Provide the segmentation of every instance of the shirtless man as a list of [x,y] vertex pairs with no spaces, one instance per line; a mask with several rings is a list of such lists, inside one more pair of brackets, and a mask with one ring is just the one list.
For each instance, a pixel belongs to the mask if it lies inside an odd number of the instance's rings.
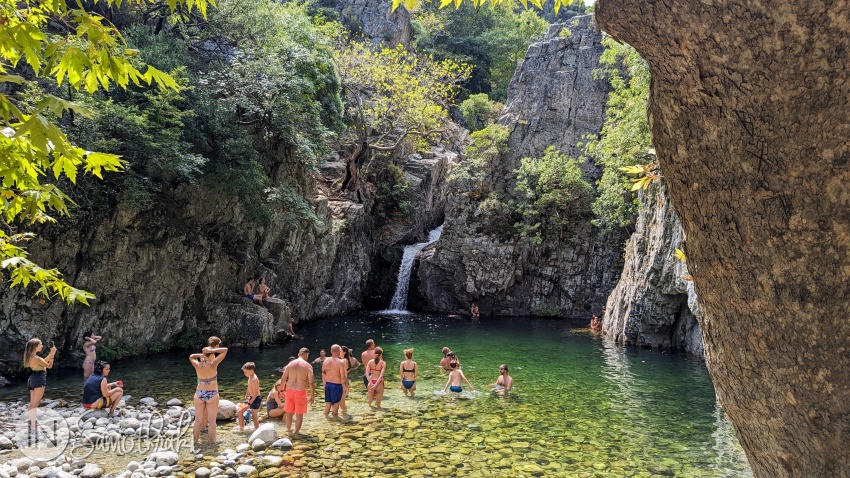
[[325,398],[325,405],[324,414],[326,418],[330,412],[335,420],[338,418],[338,411],[340,402],[347,388],[346,381],[346,370],[345,363],[341,357],[341,347],[335,343],[331,348],[331,357],[326,358],[323,363],[322,370],[322,378],[324,386]]
[[260,305],[263,305],[262,295],[254,293],[255,280],[251,277],[246,283],[243,288],[243,292],[246,298],[252,300]]
[[[361,363],[365,365],[370,361],[374,359],[375,355],[375,343],[373,339],[369,339],[365,342],[367,349],[361,355]],[[364,386],[369,387],[369,380],[368,376],[364,372],[363,378]]]
[[314,404],[315,385],[312,365],[307,360],[309,356],[309,348],[300,348],[298,358],[290,362],[284,369],[281,382],[285,384],[285,420],[287,432],[291,432],[293,413],[295,417],[295,435],[299,435],[304,416],[307,411],[308,404],[307,395],[307,388],[310,392],[309,404]]

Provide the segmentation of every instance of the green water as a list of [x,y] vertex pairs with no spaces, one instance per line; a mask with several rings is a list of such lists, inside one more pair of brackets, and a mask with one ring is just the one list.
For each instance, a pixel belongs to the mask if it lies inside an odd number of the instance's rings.
[[[727,420],[717,406],[712,385],[703,362],[686,356],[617,347],[559,321],[516,319],[484,319],[479,323],[437,316],[386,316],[367,314],[318,321],[298,328],[302,338],[290,344],[261,350],[232,350],[218,370],[222,397],[236,402],[244,395],[245,379],[239,367],[246,361],[255,361],[264,394],[279,375],[276,371],[302,345],[311,348],[311,359],[334,343],[355,347],[358,358],[366,339],[373,338],[388,358],[387,386],[382,410],[372,410],[364,405],[365,391],[359,373],[352,373],[352,389],[348,408],[354,419],[348,423],[328,422],[321,416],[322,392],[317,387],[317,403],[310,410],[303,429],[308,435],[298,447],[303,456],[295,464],[326,475],[357,476],[439,474],[450,476],[672,476],[692,477],[752,476],[744,456]],[[166,353],[113,363],[111,379],[123,379],[131,401],[150,395],[162,402],[175,396],[189,402],[194,389],[194,373],[185,353]],[[480,393],[459,399],[434,393],[444,387],[447,377],[438,365],[442,346],[449,346],[460,358],[465,374]],[[416,399],[408,399],[399,390],[398,368],[404,348],[415,347],[414,359],[421,365]],[[47,397],[78,398],[82,378],[56,372],[48,377]],[[516,389],[507,396],[493,394],[487,385],[496,381],[499,363],[508,364]],[[0,399],[25,397],[25,388],[15,387],[1,391]],[[230,431],[229,423],[222,434],[225,444],[235,444],[245,439]]]

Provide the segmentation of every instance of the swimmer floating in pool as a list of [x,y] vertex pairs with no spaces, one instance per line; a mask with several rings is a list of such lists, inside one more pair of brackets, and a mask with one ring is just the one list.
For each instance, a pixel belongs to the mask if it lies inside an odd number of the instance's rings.
[[444,392],[448,389],[453,392],[458,393],[462,392],[461,380],[465,381],[472,391],[476,391],[463,373],[458,367],[458,362],[453,361],[449,363],[451,370],[449,374],[449,378],[444,388]]

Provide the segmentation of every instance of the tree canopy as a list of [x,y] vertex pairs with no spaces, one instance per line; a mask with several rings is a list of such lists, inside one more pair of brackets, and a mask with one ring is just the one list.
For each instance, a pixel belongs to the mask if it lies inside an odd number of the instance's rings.
[[[81,8],[71,8],[62,0],[43,2],[31,0],[17,1],[3,0],[0,22],[0,115],[4,123],[0,140],[0,198],[0,267],[11,286],[38,284],[37,294],[44,297],[59,297],[68,302],[87,302],[93,295],[68,284],[58,270],[45,268],[28,259],[23,243],[35,237],[29,229],[33,224],[55,221],[54,215],[67,215],[70,199],[60,186],[67,182],[75,184],[80,170],[100,178],[104,171],[120,171],[123,166],[118,155],[89,151],[73,143],[56,123],[66,113],[88,116],[92,111],[83,104],[64,99],[44,91],[38,86],[38,81],[49,80],[58,86],[91,93],[112,88],[155,84],[162,88],[176,88],[177,84],[171,76],[135,58],[137,51],[128,48],[122,36],[114,26],[100,15]],[[168,0],[171,11],[181,4],[190,12],[195,9],[205,16],[209,3],[205,0]],[[107,6],[121,7],[121,0],[107,0]]]

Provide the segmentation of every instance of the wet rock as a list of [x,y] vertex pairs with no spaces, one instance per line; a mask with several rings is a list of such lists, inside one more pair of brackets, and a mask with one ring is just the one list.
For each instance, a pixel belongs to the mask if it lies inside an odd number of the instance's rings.
[[291,441],[287,438],[282,438],[278,440],[277,440],[272,443],[271,448],[280,449],[287,448],[291,448],[293,445]]
[[183,406],[184,404],[182,401],[176,398],[171,398],[173,399],[168,400],[166,404],[168,406]]
[[146,397],[139,400],[142,405],[150,406],[154,406],[158,405],[154,398],[150,397]]

